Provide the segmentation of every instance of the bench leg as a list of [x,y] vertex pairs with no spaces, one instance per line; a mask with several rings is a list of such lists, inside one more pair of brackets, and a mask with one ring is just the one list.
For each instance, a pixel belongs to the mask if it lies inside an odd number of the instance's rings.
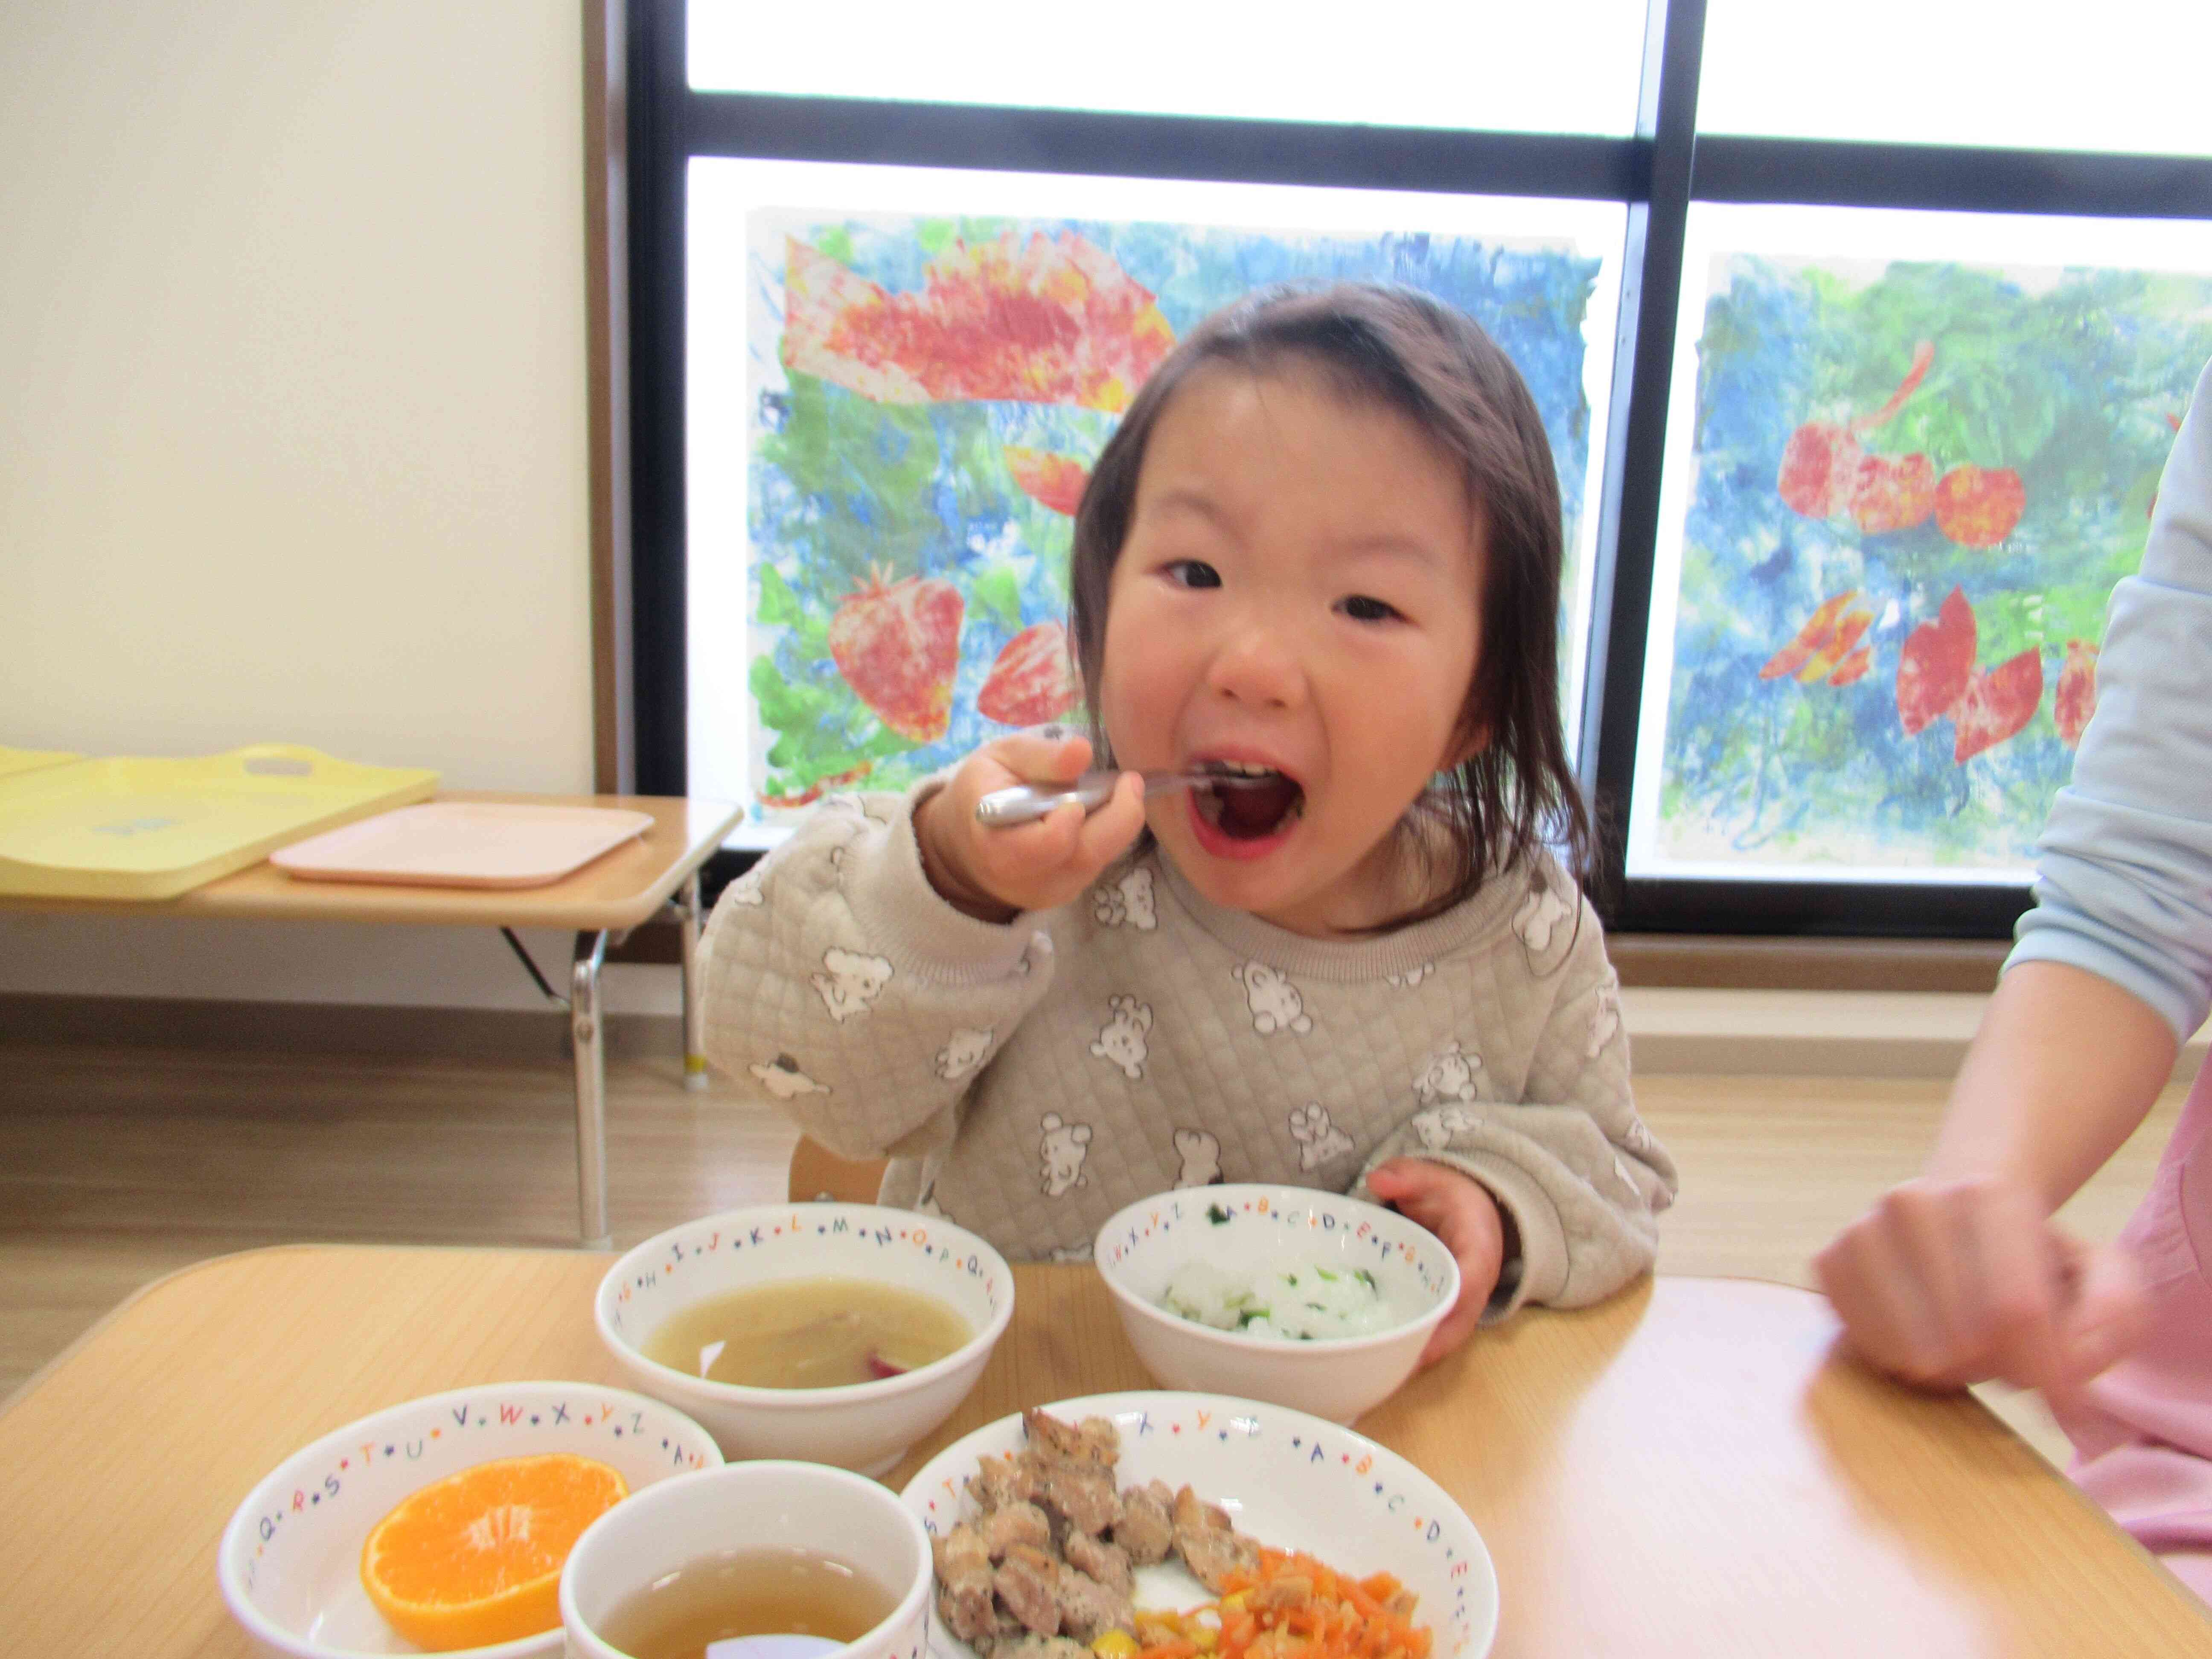
[[682,884],[677,905],[679,915],[684,1056],[684,1083],[687,1089],[701,1091],[708,1086],[708,1064],[704,1051],[704,1012],[702,988],[698,982],[698,949],[702,923],[700,876],[696,869]]
[[574,1060],[580,1245],[586,1249],[606,1249],[611,1245],[607,1203],[604,1021],[600,1003],[600,973],[610,939],[605,931],[576,934],[569,1004]]

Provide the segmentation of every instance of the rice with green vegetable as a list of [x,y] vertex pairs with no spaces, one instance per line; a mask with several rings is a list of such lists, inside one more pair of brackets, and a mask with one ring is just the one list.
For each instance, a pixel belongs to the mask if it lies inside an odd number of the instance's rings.
[[1158,1304],[1176,1316],[1217,1328],[1288,1340],[1305,1340],[1364,1335],[1391,1328],[1400,1319],[1386,1306],[1376,1279],[1365,1269],[1304,1265],[1257,1275],[1231,1273],[1205,1261],[1188,1263],[1169,1281]]

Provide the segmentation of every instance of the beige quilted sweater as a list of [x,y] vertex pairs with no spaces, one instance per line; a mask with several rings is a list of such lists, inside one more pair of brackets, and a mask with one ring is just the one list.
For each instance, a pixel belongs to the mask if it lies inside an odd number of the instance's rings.
[[1650,1266],[1676,1174],[1633,1109],[1617,984],[1595,917],[1555,867],[1509,872],[1452,912],[1371,940],[1316,941],[1206,902],[1156,851],[1111,869],[1081,903],[994,926],[955,911],[927,884],[912,831],[911,811],[914,797],[869,793],[826,800],[788,842],[724,892],[703,940],[707,1051],[717,1064],[778,1104],[829,1150],[851,1158],[890,1154],[882,1201],[947,1216],[1017,1259],[1085,1259],[1101,1223],[1125,1204],[1170,1188],[1249,1180],[1355,1191],[1376,1163],[1405,1153],[1454,1166],[1483,1183],[1513,1217],[1522,1246],[1489,1311],[1498,1317],[1527,1300],[1572,1307],[1602,1298]]

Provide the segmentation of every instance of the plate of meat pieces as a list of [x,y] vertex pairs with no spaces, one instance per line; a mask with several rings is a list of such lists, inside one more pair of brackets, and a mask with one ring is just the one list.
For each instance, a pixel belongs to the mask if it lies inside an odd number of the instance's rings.
[[902,1494],[932,1536],[938,1580],[930,1635],[932,1659],[1482,1659],[1497,1632],[1498,1592],[1491,1558],[1475,1527],[1448,1494],[1406,1460],[1348,1429],[1287,1408],[1218,1395],[1143,1391],[1073,1398],[999,1419],[944,1449],[914,1477]]

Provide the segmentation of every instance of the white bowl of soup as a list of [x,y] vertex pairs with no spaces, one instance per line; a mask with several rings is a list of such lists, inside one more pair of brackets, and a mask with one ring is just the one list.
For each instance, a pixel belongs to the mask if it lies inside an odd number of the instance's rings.
[[900,1498],[871,1480],[819,1464],[770,1460],[729,1465],[707,1472],[715,1479],[678,1478],[640,1494],[635,1508],[615,1506],[583,1533],[570,1553],[558,1589],[568,1659],[689,1659],[727,1650],[757,1659],[906,1659],[924,1651],[933,1573],[930,1540],[923,1523]]
[[872,1475],[890,1470],[914,1442],[945,1420],[974,1385],[1013,1313],[1013,1276],[1005,1259],[981,1237],[934,1216],[878,1206],[811,1202],[725,1212],[669,1230],[624,1254],[600,1282],[594,1312],[600,1339],[637,1389],[680,1408],[708,1429],[729,1459],[781,1458],[830,1464]]
[[1334,1193],[1290,1186],[1219,1185],[1168,1192],[1129,1206],[1109,1219],[1097,1234],[1093,1257],[1141,1362],[1163,1387],[1243,1395],[1348,1424],[1395,1392],[1416,1369],[1421,1352],[1458,1297],[1458,1264],[1437,1236],[1396,1212]]

